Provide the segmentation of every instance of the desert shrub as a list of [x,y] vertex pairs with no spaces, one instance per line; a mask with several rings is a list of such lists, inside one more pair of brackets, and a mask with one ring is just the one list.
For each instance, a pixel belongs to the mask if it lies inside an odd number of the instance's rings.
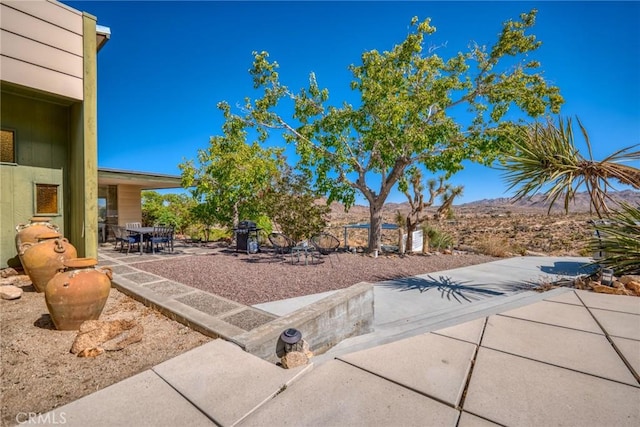
[[436,228],[428,225],[423,227],[423,232],[427,239],[429,247],[433,249],[438,250],[449,248],[453,246],[454,240],[452,235]]
[[640,208],[624,203],[605,220],[594,224],[595,229],[601,237],[594,236],[589,242],[589,249],[593,254],[600,251],[604,252],[604,258],[598,260],[598,264],[611,268],[619,275],[628,274],[640,274]]
[[209,240],[214,242],[231,238],[232,234],[234,233],[230,230],[217,228],[212,228],[209,232]]
[[513,252],[508,243],[508,242],[503,239],[491,236],[489,236],[478,243],[476,248],[479,253],[486,255],[497,257],[506,257],[510,256]]

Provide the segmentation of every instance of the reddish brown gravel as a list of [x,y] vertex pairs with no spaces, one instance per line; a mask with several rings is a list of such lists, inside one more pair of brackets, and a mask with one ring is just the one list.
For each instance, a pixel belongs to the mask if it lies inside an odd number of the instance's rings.
[[303,258],[298,262],[291,263],[290,255],[275,257],[271,252],[267,252],[251,255],[236,252],[227,248],[218,248],[214,253],[207,255],[197,255],[132,264],[136,268],[218,295],[243,304],[250,305],[345,288],[360,282],[376,282],[428,273],[493,261],[498,259],[490,256],[473,254],[390,256],[380,256],[376,258],[361,254],[342,253],[338,255],[331,255],[331,262],[326,256],[319,260],[309,258],[306,266]]

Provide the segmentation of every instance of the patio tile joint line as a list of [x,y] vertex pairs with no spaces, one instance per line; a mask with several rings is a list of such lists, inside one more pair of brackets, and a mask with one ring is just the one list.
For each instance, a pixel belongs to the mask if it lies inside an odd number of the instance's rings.
[[482,343],[488,320],[488,317],[485,317],[481,335],[477,345],[475,347],[474,353],[471,362],[470,367],[463,389],[460,397],[460,401],[457,408],[462,411],[464,403],[467,394],[471,379],[475,366],[478,353]]
[[195,403],[193,402],[176,388],[161,375],[157,372],[156,372],[152,366],[151,371],[156,375],[166,384],[177,393],[191,405],[195,408],[208,419],[212,422],[217,426],[223,427],[223,424],[217,421],[205,411],[201,408]]
[[631,365],[620,351],[611,338],[609,334],[592,312],[590,308],[584,302],[576,292],[575,294],[576,296],[587,310],[596,323],[600,328],[604,334],[604,335],[610,344],[623,362],[627,368],[631,373],[640,387],[640,373],[635,372],[635,371]]

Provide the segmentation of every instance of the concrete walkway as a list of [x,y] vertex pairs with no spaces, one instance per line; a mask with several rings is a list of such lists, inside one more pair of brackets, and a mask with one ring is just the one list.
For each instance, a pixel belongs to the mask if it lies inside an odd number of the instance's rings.
[[[105,389],[47,413],[50,420],[65,419],[66,425],[93,426],[146,425],[163,426],[186,425],[285,425],[304,426],[441,425],[458,426],[519,425],[640,426],[640,298],[597,294],[565,288],[542,294],[523,292],[517,284],[545,282],[559,275],[573,276],[585,259],[561,258],[517,258],[375,285],[375,331],[312,359],[313,364],[288,371],[247,353],[225,340],[216,340]],[[279,316],[278,303],[252,308]],[[301,304],[303,300],[293,300],[290,305]]]

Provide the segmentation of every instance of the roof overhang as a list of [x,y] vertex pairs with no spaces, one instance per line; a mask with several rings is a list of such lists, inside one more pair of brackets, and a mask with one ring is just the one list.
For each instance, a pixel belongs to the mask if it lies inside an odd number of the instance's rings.
[[102,47],[107,43],[110,38],[111,34],[110,28],[100,25],[96,25],[96,52],[99,52]]
[[143,172],[112,169],[104,168],[98,168],[98,185],[126,185],[138,187],[142,190],[154,190],[159,189],[182,188],[181,181],[181,176]]

